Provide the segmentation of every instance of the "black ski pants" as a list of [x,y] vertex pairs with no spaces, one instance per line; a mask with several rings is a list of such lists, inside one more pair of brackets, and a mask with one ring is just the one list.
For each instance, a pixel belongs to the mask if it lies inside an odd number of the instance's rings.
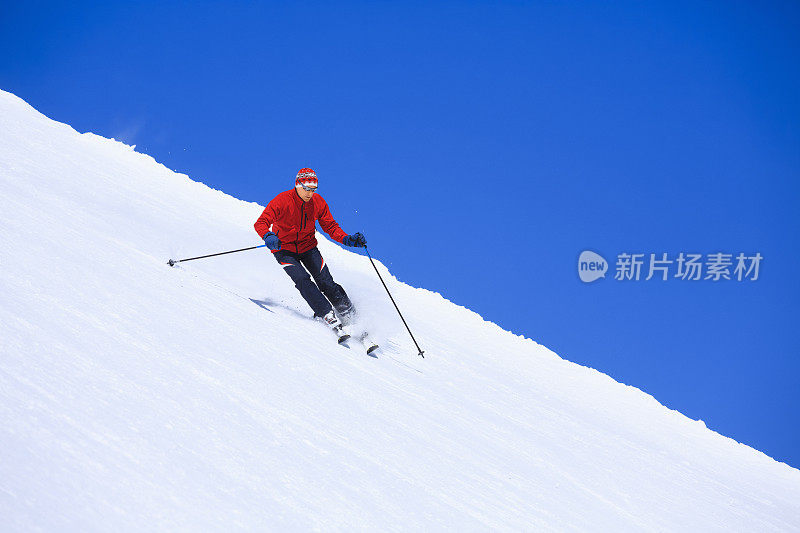
[[276,259],[295,284],[302,296],[312,309],[316,317],[325,316],[333,306],[340,317],[349,315],[353,310],[353,305],[343,288],[334,281],[317,247],[300,254],[282,250],[277,251],[274,255]]

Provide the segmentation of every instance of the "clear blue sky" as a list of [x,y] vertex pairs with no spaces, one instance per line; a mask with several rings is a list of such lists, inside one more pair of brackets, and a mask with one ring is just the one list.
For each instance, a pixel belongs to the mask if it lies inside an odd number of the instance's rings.
[[[569,360],[593,367],[653,395],[662,403],[796,467],[800,467],[800,282],[800,215],[800,5],[795,2],[337,2],[81,3],[3,2],[0,6],[0,88],[13,92],[56,120],[131,144],[168,166],[239,198],[264,203],[290,186],[297,169],[307,165],[319,172],[321,192],[346,232],[364,231],[372,251],[403,281],[436,291],[512,331],[531,337]],[[758,281],[615,281],[612,275],[588,285],[578,280],[577,256],[589,248],[614,263],[618,253],[761,253],[764,257]],[[231,248],[260,243],[254,232],[252,242],[231,242]]]

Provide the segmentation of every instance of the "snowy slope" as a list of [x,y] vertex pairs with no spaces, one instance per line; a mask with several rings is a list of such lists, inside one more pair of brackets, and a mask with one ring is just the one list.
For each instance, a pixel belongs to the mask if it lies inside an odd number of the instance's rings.
[[[429,291],[403,285],[380,267],[427,356],[420,359],[366,258],[321,238],[321,248],[337,280],[349,291],[383,345],[377,359],[336,345],[329,331],[309,319],[310,312],[268,252],[262,249],[169,267],[165,260],[260,244],[251,225],[263,209],[196,183],[122,144],[51,121],[13,95],[0,90],[0,516],[3,530],[221,530],[226,529],[545,530],[800,531],[800,472],[718,434],[601,373],[567,362],[535,342],[512,334]],[[264,190],[283,191],[286,179],[278,176]]]

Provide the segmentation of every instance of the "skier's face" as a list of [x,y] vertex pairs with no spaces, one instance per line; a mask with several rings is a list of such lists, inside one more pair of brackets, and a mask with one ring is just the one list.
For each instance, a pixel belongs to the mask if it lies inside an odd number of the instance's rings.
[[298,193],[298,194],[304,202],[307,202],[312,198],[316,191],[316,189],[310,190],[306,190],[301,187],[298,186],[296,189]]

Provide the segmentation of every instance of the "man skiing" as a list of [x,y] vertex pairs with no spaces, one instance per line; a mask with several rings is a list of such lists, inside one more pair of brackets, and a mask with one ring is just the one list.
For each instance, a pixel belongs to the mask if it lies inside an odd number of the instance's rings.
[[351,247],[366,247],[366,240],[361,232],[349,235],[342,230],[331,214],[325,200],[317,194],[318,180],[315,172],[309,168],[303,168],[297,174],[294,188],[279,194],[270,201],[254,225],[255,230],[265,243],[313,311],[315,318],[320,318],[343,340],[348,336],[344,331],[342,320],[347,322],[354,313],[353,305],[343,288],[334,281],[318,249],[315,234],[315,223],[318,219],[321,227],[333,240]]

